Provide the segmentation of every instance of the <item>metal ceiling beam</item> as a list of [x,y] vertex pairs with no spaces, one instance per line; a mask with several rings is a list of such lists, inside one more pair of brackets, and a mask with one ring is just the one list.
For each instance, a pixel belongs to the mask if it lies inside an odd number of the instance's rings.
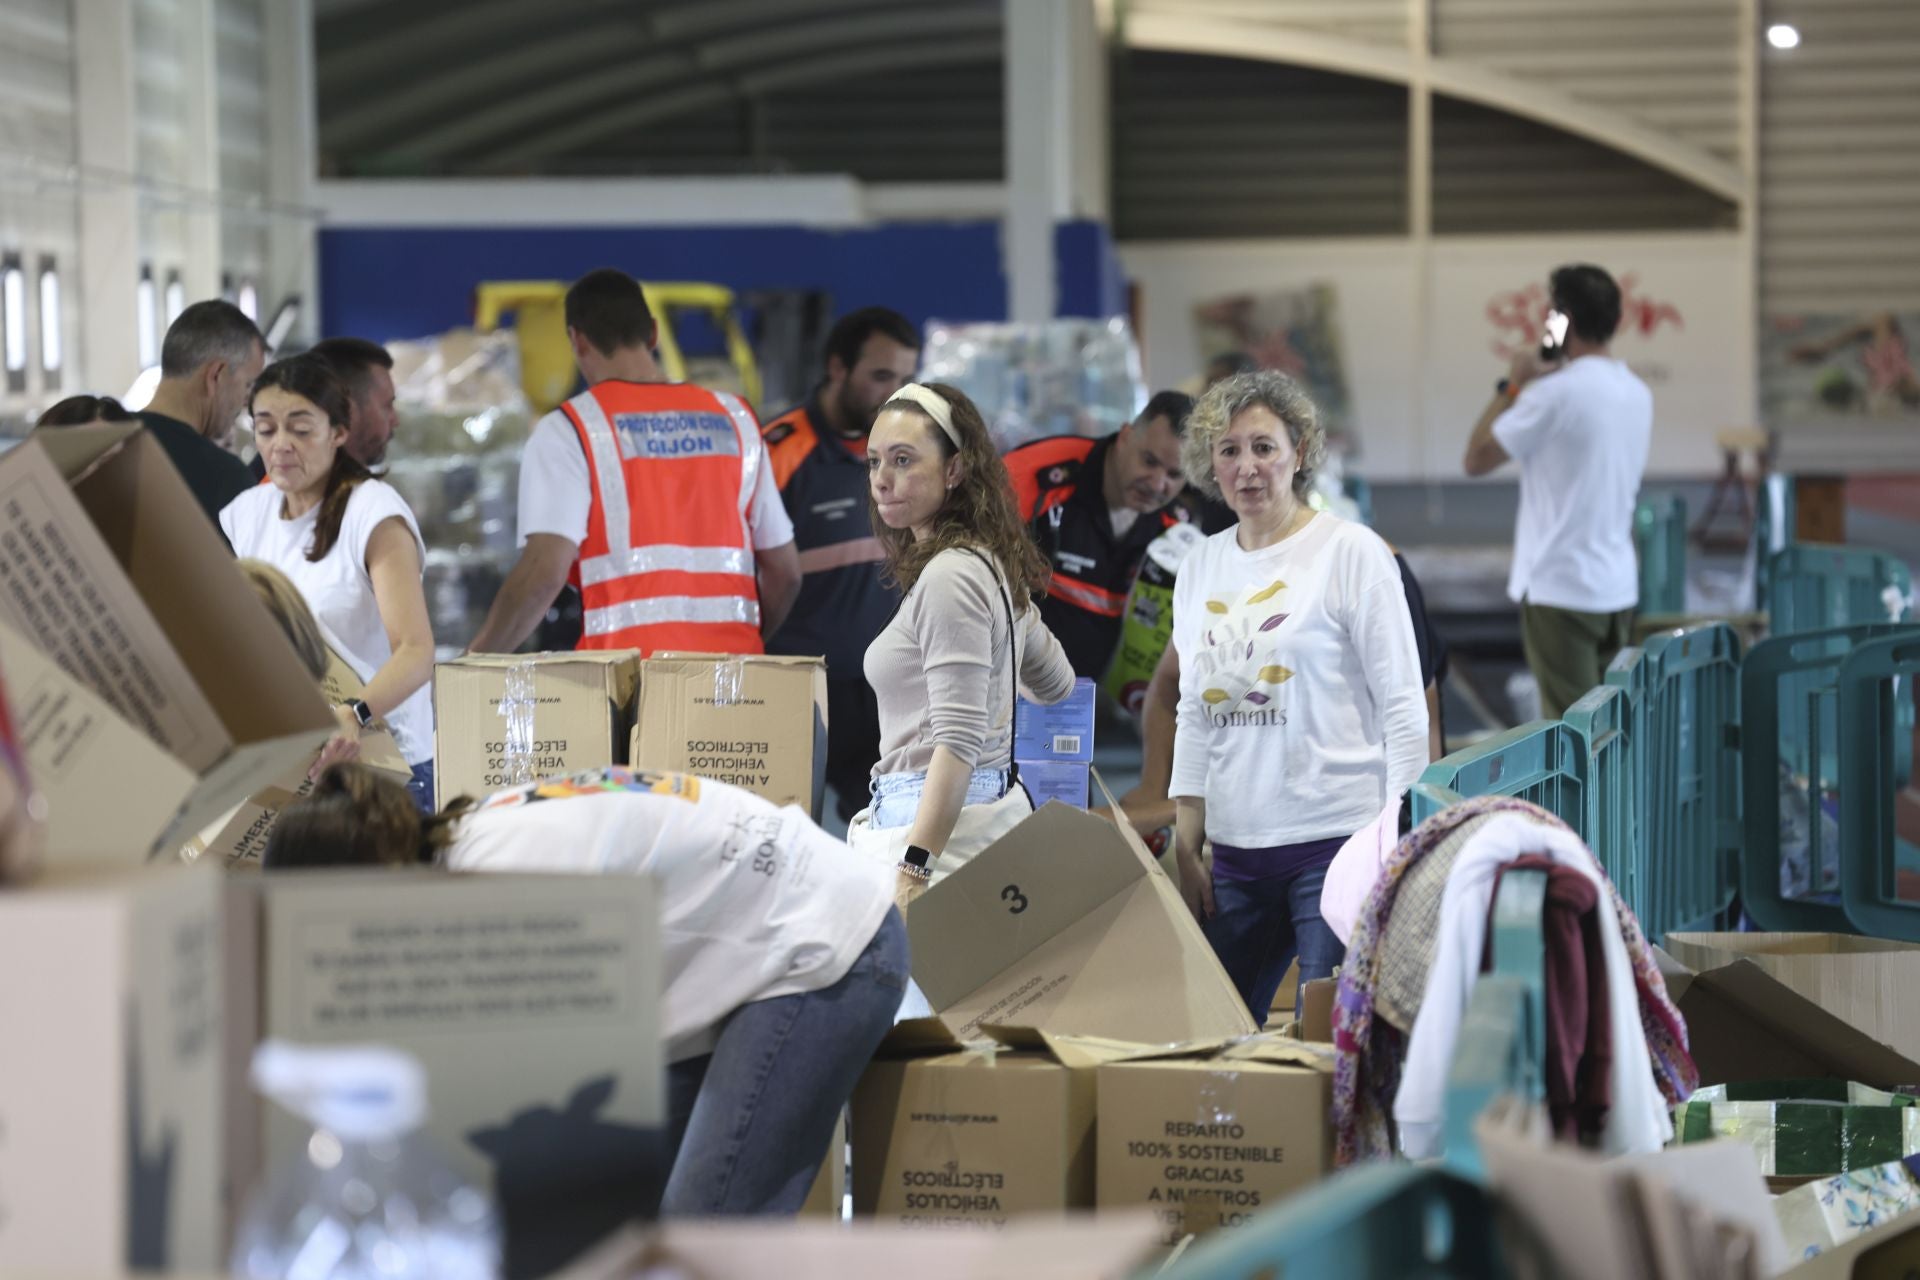
[[[1674,174],[1729,201],[1739,202],[1747,184],[1739,169],[1704,150],[1647,127],[1615,111],[1457,59],[1433,57],[1425,61],[1424,78],[1434,93],[1474,102],[1580,136]],[[1408,48],[1368,44],[1317,33],[1175,15],[1134,12],[1127,17],[1126,34],[1130,47],[1275,62],[1407,85],[1414,76],[1413,60]]]
[[[997,60],[1002,45],[997,34],[986,38],[931,42],[916,39],[815,58],[740,76],[737,85],[725,85],[723,100],[730,100],[742,91],[750,95],[839,80],[857,75]],[[497,163],[523,163],[528,159],[559,154],[599,142],[610,136],[649,125],[690,109],[680,102],[650,99],[597,112],[591,119],[577,120],[528,136],[490,158]]]
[[[501,148],[485,157],[489,168],[551,153],[554,138],[597,140],[619,130],[663,118],[652,104],[663,94],[677,102],[698,101],[704,106],[728,99],[701,92],[694,100],[683,96],[704,76],[713,76],[729,96],[822,81],[836,74],[853,75],[888,69],[895,55],[921,45],[980,35],[973,47],[998,47],[998,12],[968,7],[950,11],[879,14],[863,18],[803,24],[689,47],[679,53],[631,62],[625,60],[498,100],[436,128],[413,133],[384,154],[385,161],[430,166],[443,158],[497,145]],[[811,49],[831,51],[819,59],[804,58]],[[872,49],[889,50],[887,59],[875,61]],[[959,59],[944,55],[935,61],[945,65]],[[524,51],[538,58],[541,44]],[[731,79],[720,79],[739,69],[747,69]],[[396,133],[398,121],[384,128]]]

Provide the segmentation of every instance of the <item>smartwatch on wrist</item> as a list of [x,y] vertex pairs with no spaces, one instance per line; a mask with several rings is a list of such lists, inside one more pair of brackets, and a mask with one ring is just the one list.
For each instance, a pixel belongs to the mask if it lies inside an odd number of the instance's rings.
[[901,862],[901,869],[922,879],[930,879],[933,854],[928,850],[919,846],[909,846],[903,855]]
[[363,729],[370,727],[375,718],[369,706],[365,701],[358,699],[346,699],[342,705],[348,708],[354,715],[359,726]]
[[1511,400],[1517,395],[1517,390],[1513,385],[1510,378],[1502,377],[1496,382],[1496,393]]

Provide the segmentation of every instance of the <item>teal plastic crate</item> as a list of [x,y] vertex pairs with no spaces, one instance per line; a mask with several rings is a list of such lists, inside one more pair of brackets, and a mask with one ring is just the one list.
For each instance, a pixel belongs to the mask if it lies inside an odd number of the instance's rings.
[[1540,720],[1508,730],[1442,758],[1426,767],[1414,792],[1413,817],[1417,824],[1457,799],[1491,795],[1515,796],[1536,803],[1577,829],[1584,820],[1584,774],[1579,761],[1579,745],[1560,721]]
[[1577,743],[1584,780],[1584,818],[1577,828],[1626,903],[1647,930],[1656,928],[1645,896],[1648,882],[1637,831],[1637,796],[1641,781],[1636,739],[1631,732],[1631,710],[1626,690],[1616,685],[1600,685],[1581,697],[1567,711],[1562,721]]
[[1920,848],[1901,839],[1897,819],[1898,795],[1911,779],[1910,768],[1899,765],[1903,747],[1911,758],[1914,677],[1920,674],[1920,627],[1906,627],[1901,634],[1862,643],[1844,661],[1838,678],[1842,769],[1846,784],[1840,798],[1842,908],[1853,929],[1867,936],[1920,941]]
[[1740,646],[1736,632],[1724,623],[1712,623],[1654,635],[1643,645],[1641,661],[1646,667],[1639,742],[1641,789],[1637,810],[1644,833],[1643,927],[1655,940],[1669,932],[1712,928],[1724,922],[1739,885],[1741,834],[1738,753]]
[[1864,773],[1857,742],[1851,743],[1841,726],[1841,675],[1847,661],[1865,645],[1920,637],[1920,626],[1873,624],[1773,637],[1754,647],[1741,670],[1741,760],[1744,806],[1740,884],[1746,910],[1760,929],[1785,932],[1852,932],[1841,898],[1844,801],[1855,790],[1874,796],[1907,775],[1913,723],[1912,698],[1893,704],[1889,715],[1904,729],[1892,731],[1905,741],[1890,744],[1887,761]]
[[1865,548],[1794,542],[1772,556],[1769,571],[1769,631],[1772,636],[1798,634],[1856,625],[1903,622],[1908,619],[1912,577],[1904,563],[1888,554]]
[[[1620,690],[1623,696],[1627,737],[1633,746],[1630,764],[1630,805],[1633,816],[1630,835],[1632,842],[1631,866],[1641,869],[1641,880],[1634,885],[1638,900],[1628,899],[1638,917],[1645,908],[1647,853],[1649,824],[1643,819],[1648,788],[1646,777],[1646,753],[1639,747],[1646,739],[1647,677],[1652,667],[1639,647],[1627,647],[1616,654],[1605,675],[1605,683]],[[1652,924],[1643,919],[1643,928],[1651,930]]]
[[1639,613],[1649,615],[1674,615],[1684,612],[1687,532],[1687,510],[1684,500],[1678,495],[1665,494],[1643,497],[1636,505],[1633,527],[1639,566]]
[[1498,1097],[1514,1097],[1537,1104],[1546,1096],[1546,1064],[1543,913],[1548,874],[1539,870],[1519,870],[1503,875],[1493,907],[1488,936],[1494,967],[1477,978],[1457,1038],[1447,1082],[1443,1164],[1466,1177],[1483,1178],[1485,1169],[1471,1130],[1481,1113]]

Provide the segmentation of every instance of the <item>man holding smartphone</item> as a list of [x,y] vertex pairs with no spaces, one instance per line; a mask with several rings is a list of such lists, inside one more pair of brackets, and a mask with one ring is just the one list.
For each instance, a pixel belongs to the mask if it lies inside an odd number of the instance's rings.
[[1613,656],[1629,642],[1638,593],[1638,571],[1632,531],[1634,509],[1650,446],[1653,405],[1649,389],[1608,347],[1621,317],[1621,291],[1606,270],[1585,264],[1560,267],[1550,278],[1551,310],[1542,352],[1517,355],[1472,432],[1462,464],[1467,476],[1484,476],[1512,460],[1520,465],[1520,492],[1508,596],[1520,605],[1524,649],[1540,690],[1543,715],[1554,718],[1602,679]]

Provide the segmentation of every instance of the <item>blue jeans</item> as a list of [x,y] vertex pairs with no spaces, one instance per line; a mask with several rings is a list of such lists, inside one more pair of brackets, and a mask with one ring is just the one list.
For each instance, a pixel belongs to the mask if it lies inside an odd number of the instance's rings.
[[[869,819],[870,825],[877,830],[909,826],[914,822],[927,779],[925,772],[881,775],[871,783],[872,801]],[[992,804],[1006,794],[1008,785],[1008,770],[983,768],[972,771],[964,805]]]
[[[1330,976],[1343,959],[1345,949],[1320,914],[1320,898],[1328,864],[1322,863],[1290,874],[1251,880],[1214,879],[1215,912],[1203,931],[1257,1023],[1264,1026],[1274,998],[1290,964],[1298,957],[1301,983]],[[1300,1016],[1300,998],[1296,995],[1295,1016]]]
[[435,811],[435,762],[430,760],[411,767],[411,777],[407,785],[408,792],[422,813],[431,816]]
[[909,970],[906,930],[899,912],[890,909],[873,939],[842,980],[824,990],[748,1003],[728,1018],[712,1054],[671,1065],[668,1076],[672,1165],[661,1207],[661,1217],[794,1214],[802,1206],[826,1156],[836,1122],[879,1043],[890,1027],[907,985]]

